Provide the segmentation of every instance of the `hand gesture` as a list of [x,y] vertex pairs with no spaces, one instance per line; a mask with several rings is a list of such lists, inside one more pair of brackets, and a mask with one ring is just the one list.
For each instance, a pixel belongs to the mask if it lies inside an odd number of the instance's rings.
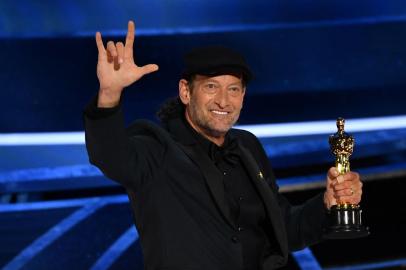
[[145,75],[158,70],[158,66],[155,64],[150,64],[143,66],[137,66],[134,61],[133,50],[135,31],[134,22],[129,21],[125,44],[121,42],[114,43],[112,40],[107,43],[107,48],[104,47],[100,31],[96,33],[96,42],[98,50],[97,77],[98,76],[100,87],[98,101],[98,107],[114,107],[119,103],[122,91],[126,87],[137,81]]
[[361,200],[362,190],[362,183],[359,174],[355,172],[350,171],[342,175],[340,175],[336,168],[333,167],[328,170],[327,179],[326,190],[324,198],[324,202],[327,208],[330,209],[330,207],[339,203],[346,203],[358,205]]

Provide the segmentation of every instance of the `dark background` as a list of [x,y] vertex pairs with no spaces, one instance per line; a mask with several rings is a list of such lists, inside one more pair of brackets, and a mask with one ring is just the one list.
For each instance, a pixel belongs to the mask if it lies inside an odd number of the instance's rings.
[[[321,1],[276,0],[224,1],[179,0],[167,1],[94,0],[88,1],[23,1],[1,0],[0,5],[0,135],[83,131],[82,109],[98,91],[96,72],[97,51],[94,37],[95,31],[101,31],[105,42],[110,39],[117,41],[124,40],[128,19],[136,22],[135,56],[137,64],[157,63],[160,71],[147,76],[126,90],[123,100],[127,124],[140,117],[156,121],[154,114],[165,99],[177,95],[177,87],[182,67],[182,55],[190,49],[202,45],[226,45],[244,54],[256,78],[249,84],[244,107],[239,123],[244,125],[331,120],[334,129],[334,121],[339,115],[347,119],[406,115],[406,1],[392,1]],[[87,200],[77,206],[48,209],[48,202],[60,201],[70,205],[71,200],[123,195],[124,190],[103,177],[98,170],[89,164],[83,144],[50,145],[26,145],[20,141],[10,145],[0,144],[0,268],[15,259],[27,269],[54,269],[48,264],[56,259],[66,262],[57,267],[63,269],[86,269],[93,265],[132,223],[127,203],[109,203],[58,238],[27,262],[21,259],[24,251],[37,248],[35,242],[73,213],[89,205]],[[406,121],[402,118],[395,129],[355,133],[356,146],[351,166],[362,173],[364,184],[364,198],[362,202],[365,222],[372,230],[368,238],[322,242],[310,248],[314,260],[323,267],[364,267],[356,269],[397,269],[406,265],[404,196],[406,168]],[[291,137],[261,138],[280,182],[282,192],[294,203],[299,203],[322,191],[325,172],[333,160],[328,148],[327,134]],[[111,265],[111,269],[125,269],[129,265],[140,268],[143,262],[139,245],[135,240]],[[315,269],[293,255],[287,269]]]

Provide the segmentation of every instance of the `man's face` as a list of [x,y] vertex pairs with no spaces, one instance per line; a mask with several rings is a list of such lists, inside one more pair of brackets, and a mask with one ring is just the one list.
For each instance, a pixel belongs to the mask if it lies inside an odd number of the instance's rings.
[[[212,77],[197,75],[192,85],[188,85],[187,81],[181,79],[180,86],[180,93],[182,102],[186,105],[186,117],[190,124],[200,133],[210,138],[224,137],[228,130],[235,124],[239,117],[242,108],[245,91],[241,79],[232,75],[223,75]],[[181,89],[183,85],[183,90]]]

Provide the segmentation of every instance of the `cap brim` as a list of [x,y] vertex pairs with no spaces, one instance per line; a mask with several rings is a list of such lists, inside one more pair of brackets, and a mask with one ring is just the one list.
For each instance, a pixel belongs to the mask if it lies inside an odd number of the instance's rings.
[[238,77],[242,77],[246,83],[247,82],[251,80],[252,80],[253,76],[250,70],[244,67],[238,66],[222,66],[220,67],[210,68],[198,70],[191,70],[183,72],[182,77],[183,78],[188,79],[193,75],[202,75],[211,77],[215,76],[224,75],[232,75]]

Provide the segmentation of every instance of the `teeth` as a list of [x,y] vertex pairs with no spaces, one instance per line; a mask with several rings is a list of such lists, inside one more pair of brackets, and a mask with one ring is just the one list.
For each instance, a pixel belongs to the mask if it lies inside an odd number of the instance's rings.
[[229,113],[227,112],[219,111],[213,110],[212,112],[216,114],[225,115]]

